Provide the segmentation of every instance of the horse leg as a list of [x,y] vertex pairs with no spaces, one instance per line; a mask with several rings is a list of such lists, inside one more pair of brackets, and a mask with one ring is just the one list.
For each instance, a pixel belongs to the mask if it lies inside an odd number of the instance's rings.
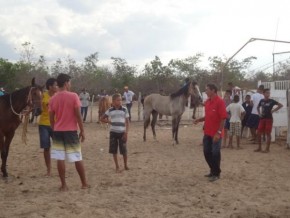
[[150,122],[150,113],[148,117],[148,115],[144,115],[144,129],[143,140],[145,143],[146,139],[146,130]]
[[192,119],[196,119],[195,115],[196,113],[196,106],[194,106],[193,109]]
[[14,136],[15,131],[12,132],[7,135],[6,134],[5,140],[1,138],[1,142],[4,141],[4,146],[2,147],[1,154],[2,163],[1,170],[3,174],[3,177],[8,177],[8,175],[6,167],[7,159],[8,157],[10,144]]
[[152,117],[153,115],[152,119],[151,126],[153,134],[154,139],[156,139],[156,137],[155,126],[157,121],[158,113],[157,111],[153,110],[152,113]]
[[181,118],[181,116],[178,116],[177,119],[176,127],[175,138],[176,144],[179,144],[178,137],[179,126]]
[[172,118],[172,141],[173,139],[172,145],[174,146],[175,145],[175,141],[176,129],[177,118],[174,116]]

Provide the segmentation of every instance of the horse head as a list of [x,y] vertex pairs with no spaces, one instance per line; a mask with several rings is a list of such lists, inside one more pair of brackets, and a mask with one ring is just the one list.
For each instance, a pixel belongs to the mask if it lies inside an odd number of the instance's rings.
[[195,81],[193,81],[190,83],[189,90],[189,94],[200,100],[201,103],[203,100],[203,98],[198,85]]
[[35,83],[35,78],[32,79],[32,80],[30,89],[28,97],[28,106],[32,108],[32,112],[34,116],[38,116],[40,115],[42,111],[41,109],[42,97],[43,87],[40,86]]

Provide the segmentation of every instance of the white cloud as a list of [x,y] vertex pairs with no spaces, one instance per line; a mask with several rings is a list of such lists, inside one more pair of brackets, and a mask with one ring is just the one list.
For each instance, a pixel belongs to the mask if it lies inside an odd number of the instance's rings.
[[[14,49],[27,40],[35,46],[37,52],[52,61],[69,55],[79,61],[94,52],[99,52],[100,59],[107,60],[112,56],[125,58],[131,64],[142,64],[158,55],[165,64],[172,58],[183,58],[201,51],[206,57],[215,55],[231,57],[245,42],[254,37],[274,39],[276,34],[277,21],[278,25],[277,39],[290,41],[290,16],[288,11],[290,2],[285,0],[255,1],[247,0],[239,1],[221,0],[217,1],[205,0],[132,0],[88,0],[84,1],[78,0],[46,0],[40,1],[34,0],[2,1],[0,11],[0,57],[16,61],[20,57]],[[290,44],[273,43],[257,41],[246,46],[235,58],[239,59],[253,55],[259,59],[253,67],[272,61],[272,51],[276,52],[290,50]],[[277,61],[285,59],[285,55],[277,56]]]

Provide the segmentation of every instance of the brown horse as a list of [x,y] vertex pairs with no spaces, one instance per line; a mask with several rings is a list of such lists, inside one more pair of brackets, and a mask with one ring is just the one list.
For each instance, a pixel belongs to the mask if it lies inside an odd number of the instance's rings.
[[99,116],[99,121],[100,123],[100,119],[111,106],[112,103],[111,96],[104,96],[100,98],[99,101],[99,112],[98,110]]
[[30,111],[34,111],[35,115],[40,115],[41,111],[42,87],[35,85],[35,80],[33,77],[32,81],[31,86],[18,90],[10,94],[7,94],[3,96],[0,96],[0,145],[1,157],[2,161],[1,170],[3,174],[3,177],[9,177],[6,168],[6,164],[9,152],[9,148],[12,140],[14,136],[16,130],[21,122],[20,119],[21,112],[28,107]]
[[183,113],[184,113],[187,100],[190,95],[194,95],[197,99],[201,95],[198,86],[195,82],[188,82],[188,83],[175,93],[174,93],[169,96],[163,96],[159,94],[152,94],[146,97],[144,101],[144,131],[143,140],[146,141],[146,129],[150,123],[150,119],[151,113],[153,117],[152,119],[151,126],[154,138],[156,138],[155,126],[157,119],[158,113],[169,116],[172,116],[172,131],[173,145],[175,141],[178,145],[178,134],[179,124]]

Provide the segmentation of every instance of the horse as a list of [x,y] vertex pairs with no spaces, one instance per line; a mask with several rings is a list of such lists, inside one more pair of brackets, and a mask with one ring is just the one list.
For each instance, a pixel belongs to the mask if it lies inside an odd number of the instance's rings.
[[151,94],[146,97],[144,101],[144,131],[143,140],[146,141],[146,130],[150,122],[150,117],[152,113],[152,119],[151,126],[153,134],[154,139],[156,139],[155,126],[157,119],[158,114],[164,114],[162,115],[172,116],[172,133],[173,145],[179,143],[178,138],[178,134],[179,124],[183,113],[184,113],[187,100],[190,95],[194,95],[196,97],[201,97],[201,94],[199,90],[198,86],[196,82],[189,82],[176,92],[168,96],[163,96],[159,94]]
[[104,96],[100,98],[99,101],[99,112],[98,110],[99,116],[99,123],[100,121],[101,116],[103,116],[107,110],[111,107],[112,101],[111,97],[109,96]]
[[197,107],[200,105],[202,105],[203,101],[203,100],[202,96],[195,97],[194,95],[191,95],[190,102],[190,108],[194,109],[193,110],[192,119],[196,119],[196,115],[195,117]]
[[42,87],[35,84],[35,79],[33,78],[30,86],[26,87],[0,97],[0,147],[2,163],[1,168],[2,173],[4,177],[8,177],[6,166],[9,150],[10,145],[13,138],[16,130],[21,122],[20,117],[21,113],[25,108],[29,108],[29,112],[33,110],[35,111],[35,115],[39,115],[41,112],[42,90]]

